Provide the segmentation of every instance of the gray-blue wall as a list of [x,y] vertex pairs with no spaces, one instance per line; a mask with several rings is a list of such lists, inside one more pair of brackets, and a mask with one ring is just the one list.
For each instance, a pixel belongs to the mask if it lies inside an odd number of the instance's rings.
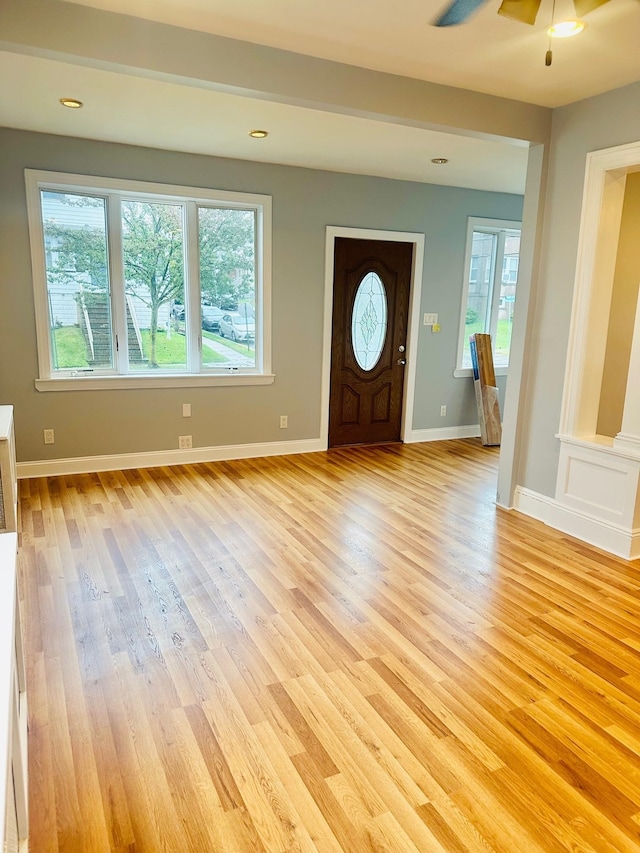
[[[289,415],[286,441],[319,437],[324,278],[325,228],[331,225],[425,233],[426,245],[421,311],[438,312],[442,328],[440,335],[421,325],[420,332],[413,430],[478,423],[471,379],[454,378],[467,220],[469,216],[519,220],[522,214],[522,197],[517,196],[185,154],[11,130],[0,130],[0,402],[15,405],[18,457],[20,461],[173,449],[183,428],[182,402],[191,402],[193,414],[189,424],[194,446],[216,446],[284,440],[278,422],[281,412]],[[270,194],[273,199],[273,364],[275,384],[263,387],[202,388],[123,391],[36,392],[37,363],[34,311],[23,169],[28,168]],[[44,447],[42,429],[55,428],[56,445]],[[448,416],[440,417],[440,405],[447,404]]]

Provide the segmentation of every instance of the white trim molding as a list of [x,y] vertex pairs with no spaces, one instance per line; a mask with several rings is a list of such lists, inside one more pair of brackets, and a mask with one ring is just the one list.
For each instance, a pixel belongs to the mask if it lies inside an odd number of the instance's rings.
[[366,240],[379,240],[412,243],[414,247],[406,351],[407,367],[405,374],[401,436],[401,441],[408,442],[413,417],[418,346],[420,305],[422,289],[425,242],[425,233],[388,231],[334,226],[327,226],[325,252],[325,286],[322,379],[320,434],[326,450],[328,445],[331,355],[335,239],[339,237]]
[[305,439],[286,442],[270,442],[250,444],[202,447],[185,450],[167,450],[120,454],[30,461],[17,463],[17,475],[19,479],[35,477],[56,476],[128,469],[180,465],[251,458],[309,453],[327,450],[321,439]]
[[168,374],[156,375],[144,374],[140,375],[102,376],[79,378],[56,378],[35,380],[35,388],[41,392],[104,390],[134,390],[144,388],[249,386],[274,384],[275,374],[237,374],[231,371],[227,374]]
[[518,485],[515,491],[513,509],[586,543],[627,560],[635,560],[640,558],[640,528],[630,528],[614,521],[604,519],[581,508],[567,506],[555,499]]
[[[456,378],[473,378],[473,368],[456,368],[453,372],[453,376]],[[508,376],[508,367],[495,367],[494,372],[496,377],[503,376]]]
[[559,436],[561,443],[555,501],[548,520],[550,525],[627,559],[640,558],[640,455],[632,455],[613,445],[613,439],[602,436],[593,436],[581,439],[570,436]]
[[554,504],[554,499],[521,486],[517,486],[514,495],[513,509],[542,522],[547,525],[551,506]]
[[[609,316],[627,174],[624,165],[628,162],[629,146],[622,146],[620,159],[613,154],[617,149],[592,152],[587,155],[581,220],[564,386],[559,432],[569,436],[594,435],[596,431],[607,340],[606,330]],[[635,145],[635,158],[640,164],[640,145]]]
[[550,512],[548,524],[556,529],[568,534],[610,553],[628,560],[635,560],[640,558],[640,528],[630,529],[622,525],[607,521],[585,512],[554,502]]
[[640,374],[640,307],[636,316],[622,417],[623,431],[616,439],[597,433],[601,403],[601,389],[609,341],[608,330],[627,176],[640,170],[640,142],[590,153],[587,157],[573,301],[559,434],[560,446],[555,498],[548,520],[550,525],[627,559],[640,558],[640,408],[638,404],[637,387]]
[[412,430],[408,432],[404,439],[405,443],[418,443],[476,437],[480,436],[480,428],[478,424],[467,425],[438,428]]

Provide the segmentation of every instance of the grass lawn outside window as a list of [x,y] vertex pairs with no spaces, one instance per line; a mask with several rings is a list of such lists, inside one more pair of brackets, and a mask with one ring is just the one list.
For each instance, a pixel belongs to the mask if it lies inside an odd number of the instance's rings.
[[[86,369],[90,367],[87,357],[87,348],[80,328],[76,326],[58,328],[54,330],[54,342],[60,367],[74,369]],[[169,368],[173,367],[185,369],[186,361],[186,341],[185,336],[175,332],[168,337],[165,330],[157,332],[156,349],[156,355],[159,368]],[[140,362],[139,369],[149,369],[150,335],[149,330],[141,330],[142,345],[145,361]],[[202,359],[209,363],[222,363],[226,361],[225,357],[203,343]],[[233,346],[225,341],[226,346]]]

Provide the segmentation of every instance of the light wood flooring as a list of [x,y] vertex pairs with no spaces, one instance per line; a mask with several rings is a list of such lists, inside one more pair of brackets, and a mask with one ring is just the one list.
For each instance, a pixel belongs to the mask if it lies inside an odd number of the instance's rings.
[[416,853],[639,853],[640,840],[640,562],[630,563],[605,555],[523,516],[494,507],[497,452],[471,439],[430,444],[346,449],[308,455],[23,481],[20,486],[22,527],[20,561],[30,707],[31,853],[156,853],[287,853],[291,851]]

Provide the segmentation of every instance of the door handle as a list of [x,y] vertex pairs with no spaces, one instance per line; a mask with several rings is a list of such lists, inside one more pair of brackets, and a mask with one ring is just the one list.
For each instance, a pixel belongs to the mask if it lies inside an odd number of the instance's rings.
[[402,366],[406,365],[406,359],[398,359],[397,362],[397,364]]

